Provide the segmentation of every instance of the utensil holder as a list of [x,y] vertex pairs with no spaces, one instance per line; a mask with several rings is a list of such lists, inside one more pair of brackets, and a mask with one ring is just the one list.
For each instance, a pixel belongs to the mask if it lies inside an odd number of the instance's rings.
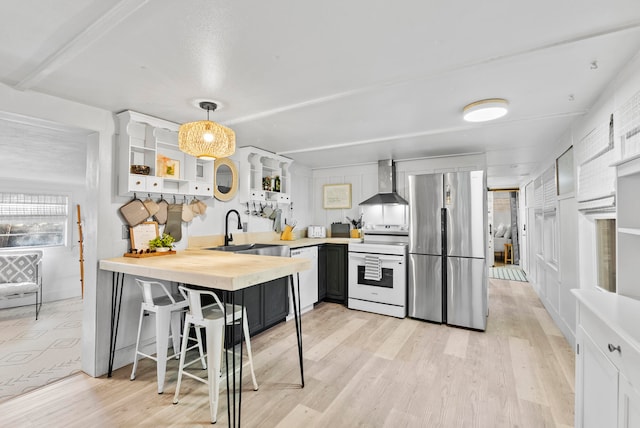
[[286,224],[285,229],[282,233],[280,239],[283,240],[289,241],[290,240],[294,240],[294,237],[292,232],[293,228],[289,225],[287,225]]

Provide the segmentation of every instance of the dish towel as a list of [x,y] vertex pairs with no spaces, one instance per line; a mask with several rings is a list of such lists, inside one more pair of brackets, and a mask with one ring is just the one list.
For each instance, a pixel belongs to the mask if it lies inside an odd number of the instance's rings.
[[180,241],[182,237],[182,224],[183,204],[168,204],[166,225],[164,231],[164,232],[170,235],[174,238],[176,242]]
[[379,257],[367,255],[365,258],[365,268],[364,279],[369,280],[379,281],[382,277],[382,273],[381,262]]

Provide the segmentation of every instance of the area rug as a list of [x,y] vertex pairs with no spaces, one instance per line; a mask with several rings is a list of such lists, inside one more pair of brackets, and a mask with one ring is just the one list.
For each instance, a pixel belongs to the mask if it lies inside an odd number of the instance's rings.
[[508,280],[515,281],[528,282],[525,272],[520,268],[516,266],[512,267],[493,267],[489,268],[489,277],[491,278]]
[[48,384],[81,370],[81,341],[82,299],[73,299],[43,303],[38,320],[35,320],[35,310],[33,305],[0,310],[0,402]]

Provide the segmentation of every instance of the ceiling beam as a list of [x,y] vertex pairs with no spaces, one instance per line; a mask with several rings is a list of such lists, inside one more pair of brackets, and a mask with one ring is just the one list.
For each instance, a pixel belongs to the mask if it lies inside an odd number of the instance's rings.
[[308,147],[292,150],[279,151],[278,155],[284,155],[328,150],[375,143],[410,138],[445,134],[455,132],[461,132],[473,129],[494,127],[512,123],[525,122],[571,117],[584,115],[587,111],[576,111],[574,112],[553,113],[542,115],[525,117],[520,119],[508,120],[502,120],[498,122],[442,128],[438,128],[410,133],[391,135],[369,139],[359,140],[312,147]]
[[108,33],[115,27],[144,5],[150,0],[122,0],[82,31],[50,55],[43,61],[24,78],[13,87],[21,91],[30,89],[56,70],[76,57],[92,44]]

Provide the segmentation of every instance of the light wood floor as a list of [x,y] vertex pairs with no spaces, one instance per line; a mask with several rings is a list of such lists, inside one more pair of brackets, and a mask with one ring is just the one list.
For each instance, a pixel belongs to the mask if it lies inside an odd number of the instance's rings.
[[[249,427],[538,427],[572,426],[574,402],[574,353],[555,326],[528,283],[490,280],[490,313],[487,332],[483,333],[454,328],[409,319],[404,320],[351,310],[336,304],[322,303],[303,317],[306,387],[300,390],[294,323],[282,324],[252,339],[259,391],[251,391],[250,377],[245,376],[242,404],[242,426]],[[22,427],[151,426],[210,426],[206,386],[184,379],[180,404],[172,405],[176,377],[175,362],[169,369],[164,395],[156,394],[155,364],[144,359],[140,364],[136,381],[129,381],[131,365],[116,371],[113,378],[93,378],[80,374],[0,404],[0,426]],[[227,426],[226,402],[222,400],[217,426]]]

